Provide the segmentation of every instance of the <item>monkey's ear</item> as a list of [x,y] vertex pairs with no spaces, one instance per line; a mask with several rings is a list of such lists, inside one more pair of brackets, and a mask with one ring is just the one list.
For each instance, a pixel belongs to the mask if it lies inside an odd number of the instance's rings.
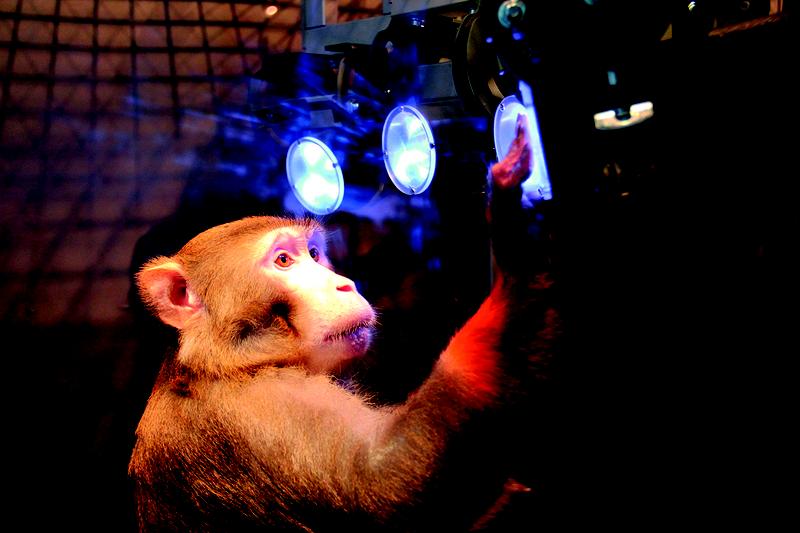
[[137,282],[141,296],[163,322],[179,329],[183,329],[191,318],[203,308],[200,300],[188,284],[186,275],[179,264],[165,257],[160,257],[147,262],[137,275]]

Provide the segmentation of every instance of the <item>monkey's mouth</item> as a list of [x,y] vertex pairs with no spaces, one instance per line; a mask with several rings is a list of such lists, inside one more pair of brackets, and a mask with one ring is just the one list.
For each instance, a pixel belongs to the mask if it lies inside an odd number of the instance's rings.
[[353,350],[357,352],[365,352],[371,342],[374,326],[374,320],[364,320],[353,324],[341,330],[328,335],[325,339],[325,343],[333,343],[342,342],[350,344]]

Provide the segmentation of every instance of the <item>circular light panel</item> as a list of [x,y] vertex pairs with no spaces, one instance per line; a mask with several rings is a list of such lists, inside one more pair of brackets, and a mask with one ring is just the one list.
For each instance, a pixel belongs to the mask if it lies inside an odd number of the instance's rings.
[[382,147],[386,169],[392,181],[399,190],[408,195],[420,194],[428,188],[434,175],[436,164],[436,152],[432,131],[425,117],[416,109],[410,106],[399,106],[391,111],[385,120],[382,135]]
[[493,131],[494,135],[495,147],[498,161],[503,159],[507,153],[516,135],[516,127],[517,117],[521,114],[527,114],[526,110],[524,106],[517,97],[512,95],[503,99],[498,106],[495,114]]
[[295,141],[289,148],[286,161],[286,173],[293,192],[298,201],[310,212],[320,215],[324,215],[334,212],[341,204],[344,193],[344,186],[341,168],[337,159],[328,146],[317,138],[306,136]]

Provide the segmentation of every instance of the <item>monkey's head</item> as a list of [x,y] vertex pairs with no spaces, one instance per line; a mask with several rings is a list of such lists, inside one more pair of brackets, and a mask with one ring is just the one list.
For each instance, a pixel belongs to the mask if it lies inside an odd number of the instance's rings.
[[319,224],[311,220],[296,220],[272,217],[251,217],[212,228],[196,236],[172,257],[158,257],[145,264],[137,275],[137,283],[143,299],[162,321],[178,329],[180,333],[178,360],[194,370],[219,375],[242,371],[251,371],[266,365],[303,365],[313,372],[334,372],[349,361],[364,354],[369,346],[375,319],[373,308],[357,291],[352,281],[333,272],[325,252],[325,233]]

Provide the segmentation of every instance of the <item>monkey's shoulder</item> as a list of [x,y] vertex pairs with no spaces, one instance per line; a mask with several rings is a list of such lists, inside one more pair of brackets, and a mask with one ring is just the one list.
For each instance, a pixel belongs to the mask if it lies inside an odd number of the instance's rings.
[[227,441],[232,441],[261,450],[271,449],[264,444],[304,439],[311,435],[324,435],[327,428],[333,434],[340,434],[344,429],[359,428],[354,433],[369,434],[387,415],[387,411],[374,408],[360,396],[339,386],[326,376],[310,375],[305,370],[294,368],[268,368],[255,375],[233,379],[221,379],[175,374],[169,379],[160,379],[153,391],[137,429],[137,438],[142,444],[157,442],[161,449],[172,447],[184,449],[196,442],[215,443],[220,446],[227,446]]

